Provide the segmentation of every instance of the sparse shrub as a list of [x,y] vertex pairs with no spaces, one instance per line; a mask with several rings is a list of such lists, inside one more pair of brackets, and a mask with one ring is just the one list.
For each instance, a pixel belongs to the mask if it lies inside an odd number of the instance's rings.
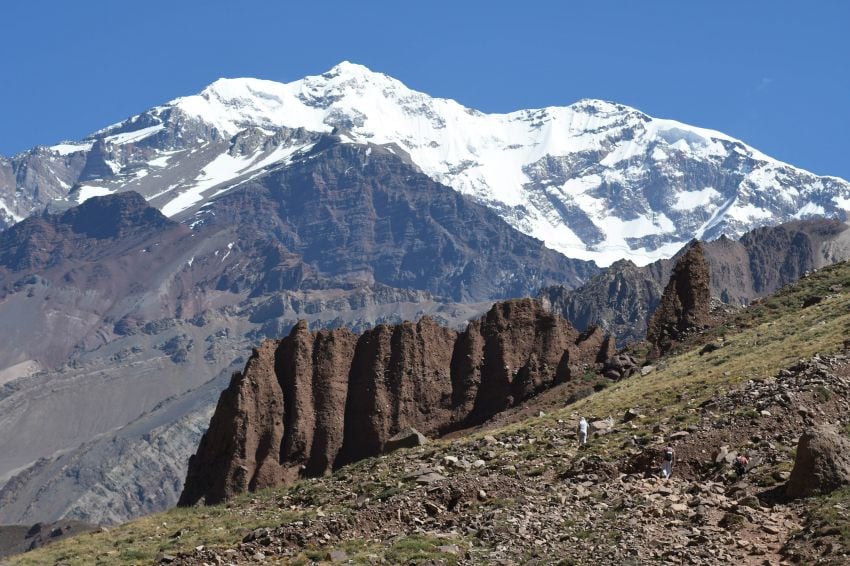
[[829,401],[832,397],[832,393],[829,389],[822,385],[818,385],[814,391],[815,396],[818,401],[825,402]]
[[442,544],[447,544],[447,541],[419,535],[415,536],[407,537],[398,540],[386,551],[385,558],[391,563],[398,564],[417,563],[428,560],[435,559],[439,559],[443,561],[447,564],[456,564],[458,558],[450,554],[439,552],[436,547]]
[[384,501],[398,494],[403,492],[403,490],[397,486],[391,486],[379,492],[375,497],[378,501]]

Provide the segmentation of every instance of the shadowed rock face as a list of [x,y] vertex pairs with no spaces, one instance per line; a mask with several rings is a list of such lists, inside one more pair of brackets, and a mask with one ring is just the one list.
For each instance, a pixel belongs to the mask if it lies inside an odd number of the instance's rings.
[[662,296],[659,306],[649,321],[647,339],[652,345],[656,355],[668,351],[674,342],[682,340],[688,333],[705,325],[710,319],[710,293],[709,270],[701,243],[697,242],[678,261]]
[[[713,241],[702,242],[703,252],[709,267],[711,295],[731,305],[746,305],[756,298],[765,296],[798,279],[806,272],[850,258],[850,231],[847,224],[835,219],[812,218],[753,230],[737,241],[723,236]],[[579,288],[571,290],[558,286],[543,288],[538,296],[549,309],[562,315],[578,328],[599,325],[615,336],[619,344],[645,339],[649,318],[657,307],[676,261],[688,250],[688,245],[674,257],[640,267],[627,260],[617,262],[591,278]]]
[[382,325],[359,336],[344,328],[311,332],[300,322],[284,340],[265,342],[255,350],[243,373],[235,373],[227,390],[221,396],[207,432],[191,462],[180,504],[189,505],[203,499],[208,503],[218,502],[236,493],[273,486],[301,475],[319,475],[343,464],[380,453],[393,435],[411,426],[431,437],[481,422],[554,384],[566,381],[607,353],[610,341],[597,329],[580,334],[563,318],[546,312],[535,300],[527,299],[498,303],[482,318],[472,322],[461,334],[428,318],[393,326]]
[[80,259],[96,260],[135,244],[147,238],[151,239],[169,231],[182,232],[178,224],[168,219],[157,210],[148,206],[143,197],[134,191],[90,199],[79,206],[57,215],[33,216],[0,233],[0,281],[7,272],[15,273],[24,271],[43,270],[60,263],[67,264]]

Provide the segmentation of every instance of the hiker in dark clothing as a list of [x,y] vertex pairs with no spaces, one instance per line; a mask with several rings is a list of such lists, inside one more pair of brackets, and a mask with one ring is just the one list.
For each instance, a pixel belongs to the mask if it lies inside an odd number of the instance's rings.
[[743,476],[746,473],[749,462],[747,455],[742,453],[737,456],[733,464],[734,469],[736,473],[739,478]]

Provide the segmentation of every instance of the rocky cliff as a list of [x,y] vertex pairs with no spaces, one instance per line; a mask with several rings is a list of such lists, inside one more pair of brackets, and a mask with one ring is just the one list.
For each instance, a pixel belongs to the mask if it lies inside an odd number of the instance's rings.
[[[850,258],[850,232],[846,223],[835,219],[812,218],[805,220],[797,220],[773,227],[758,228],[735,240],[724,236],[712,241],[702,241],[703,252],[709,267],[711,296],[735,306],[746,305],[757,298],[766,296],[795,281],[807,272]],[[597,325],[616,336],[619,344],[642,339],[646,336],[648,320],[657,307],[676,261],[686,252],[687,246],[673,258],[660,260],[645,266],[638,266],[627,260],[618,261],[574,290],[559,286],[545,287],[538,296],[547,308],[562,315],[578,328]]]
[[708,266],[701,243],[695,242],[678,261],[663,294],[659,305],[648,323],[647,340],[653,347],[653,352],[656,356],[667,352],[675,342],[681,341],[690,333],[707,325],[710,318],[710,279]]
[[[358,333],[383,323],[394,324],[428,315],[445,326],[461,328],[495,301],[532,294],[544,284],[578,285],[598,269],[587,262],[570,260],[511,228],[493,211],[430,179],[411,165],[400,148],[343,144],[338,136],[316,137],[318,144],[286,168],[252,172],[252,179],[212,201],[188,225],[170,221],[134,191],[91,198],[76,208],[26,219],[0,234],[0,317],[8,327],[0,353],[0,483],[15,487],[0,493],[0,523],[31,523],[80,516],[93,523],[119,522],[144,512],[164,509],[176,503],[189,459],[209,418],[199,425],[183,411],[211,413],[232,372],[246,363],[241,356],[265,338],[286,336],[300,318],[310,329],[347,327]],[[217,380],[216,394],[209,398],[205,389],[210,380]],[[128,458],[126,454],[147,454],[145,458]]]
[[266,342],[255,349],[243,372],[236,373],[219,401],[208,430],[191,462],[180,504],[189,505],[202,499],[212,504],[239,492],[272,486],[302,475],[320,475],[345,463],[380,453],[391,436],[410,425],[431,437],[476,424],[545,389],[581,374],[607,354],[609,343],[598,329],[580,333],[563,318],[546,312],[536,300],[524,299],[497,303],[485,316],[470,323],[463,333],[446,328],[427,318],[394,326],[381,325],[358,336],[346,329],[309,331],[305,323],[298,324],[285,339]]

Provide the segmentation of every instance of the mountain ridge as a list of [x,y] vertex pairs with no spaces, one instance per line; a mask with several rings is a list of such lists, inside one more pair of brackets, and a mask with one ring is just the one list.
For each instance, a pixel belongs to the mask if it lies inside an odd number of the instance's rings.
[[[194,228],[167,218],[132,191],[94,197],[69,210],[30,218],[0,233],[0,249],[19,249],[15,236],[29,226],[55,223],[65,230],[53,233],[57,248],[76,242],[69,253],[49,255],[55,262],[36,261],[42,252],[36,244],[18,270],[0,266],[0,316],[16,324],[0,350],[0,453],[0,483],[17,473],[16,489],[0,490],[0,521],[23,522],[54,514],[72,514],[91,522],[112,522],[175,502],[203,413],[210,408],[205,389],[220,387],[257,340],[286,334],[299,319],[307,319],[310,329],[345,327],[361,332],[381,323],[397,323],[426,315],[455,328],[488,308],[490,300],[534,293],[539,286],[558,282],[577,285],[598,268],[589,263],[566,258],[509,226],[494,211],[428,178],[397,152],[385,147],[342,144],[337,136],[322,135],[308,153],[289,167],[266,172],[210,203],[194,220]],[[125,203],[121,209],[139,222],[147,235],[99,239],[100,233],[112,234],[125,222],[123,213],[101,215],[105,228],[81,235],[70,230],[84,210],[102,210],[110,202]],[[122,457],[126,454],[156,454],[155,463]],[[116,471],[108,474],[88,473],[103,466]],[[150,411],[154,416],[132,422]],[[140,477],[146,469],[154,479]]]
[[[585,98],[570,105],[488,114],[407,88],[398,80],[346,61],[321,74],[286,83],[254,79],[219,79],[197,94],[181,97],[98,131],[81,142],[65,143],[22,153],[0,167],[0,203],[18,218],[44,206],[134,188],[167,214],[189,223],[192,212],[266,167],[283,167],[317,141],[317,136],[338,129],[350,143],[397,144],[425,174],[491,207],[514,227],[570,257],[607,265],[626,257],[640,265],[671,256],[692,238],[736,237],[753,228],[817,214],[844,217],[850,207],[850,184],[836,177],[818,176],[771,158],[736,139],[716,131],[649,116],[625,105]],[[42,190],[36,197],[32,190],[36,183]]]

